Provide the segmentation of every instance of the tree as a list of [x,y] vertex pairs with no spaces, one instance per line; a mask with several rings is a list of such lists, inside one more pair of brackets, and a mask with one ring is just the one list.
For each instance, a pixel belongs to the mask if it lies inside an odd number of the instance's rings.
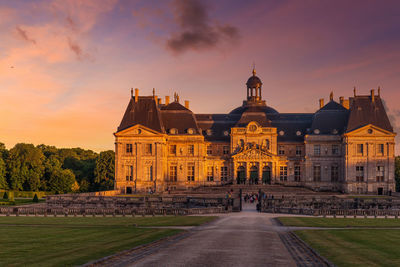
[[0,189],[8,189],[8,187],[6,177],[6,165],[2,157],[0,157]]
[[7,191],[5,191],[3,195],[3,199],[6,200],[10,199],[9,198]]
[[45,157],[40,149],[35,147],[31,144],[25,144],[21,143],[15,145],[9,152],[7,163],[9,174],[9,186],[11,189],[18,190],[35,191],[39,190],[41,183],[41,179],[44,173],[44,167],[43,162]]
[[37,194],[35,192],[34,198],[33,196],[33,201],[34,203],[38,203],[39,201]]
[[94,171],[95,177],[95,182],[98,190],[108,190],[113,189],[114,185],[115,165],[115,155],[114,151],[109,150],[107,151],[101,152],[97,158],[96,162],[96,166]]
[[50,177],[48,184],[48,189],[53,192],[57,194],[63,193],[67,193],[72,191],[72,188],[76,181],[73,172],[70,170],[64,170],[60,168],[55,168],[57,169],[54,169]]

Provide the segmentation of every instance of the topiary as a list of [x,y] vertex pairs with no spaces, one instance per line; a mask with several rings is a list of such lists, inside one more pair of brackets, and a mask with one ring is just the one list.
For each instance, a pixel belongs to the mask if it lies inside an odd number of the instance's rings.
[[38,203],[39,201],[37,194],[35,192],[34,198],[33,196],[33,201],[34,203]]
[[3,197],[3,199],[8,200],[9,198],[7,191],[5,191]]

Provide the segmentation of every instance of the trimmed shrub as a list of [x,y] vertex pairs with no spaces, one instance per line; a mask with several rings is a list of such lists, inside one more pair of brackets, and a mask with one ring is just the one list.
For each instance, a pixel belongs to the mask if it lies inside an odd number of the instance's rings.
[[7,191],[5,191],[3,197],[4,200],[8,200],[9,198]]
[[36,203],[40,202],[39,201],[37,194],[35,194],[33,198],[33,202]]

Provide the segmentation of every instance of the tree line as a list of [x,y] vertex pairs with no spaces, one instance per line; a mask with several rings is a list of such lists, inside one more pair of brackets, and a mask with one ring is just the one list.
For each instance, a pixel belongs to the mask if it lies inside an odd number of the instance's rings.
[[25,191],[50,191],[54,193],[83,192],[110,190],[114,188],[114,168],[115,156],[114,151],[110,150],[98,153],[80,148],[56,148],[55,146],[41,145],[35,146],[32,144],[21,143],[17,144],[12,148],[7,150],[4,144],[0,142],[0,189],[6,190]]

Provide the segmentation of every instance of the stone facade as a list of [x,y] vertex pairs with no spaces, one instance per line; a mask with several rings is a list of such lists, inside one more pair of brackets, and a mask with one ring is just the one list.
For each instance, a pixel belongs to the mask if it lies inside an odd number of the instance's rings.
[[115,134],[116,170],[116,178],[115,189],[126,194],[145,190],[162,191],[170,189],[186,189],[206,185],[243,184],[278,184],[307,187],[315,190],[336,191],[351,193],[365,193],[388,194],[394,190],[394,133],[380,98],[380,88],[377,96],[372,89],[371,95],[355,95],[347,99],[340,97],[339,103],[335,102],[331,93],[329,103],[325,105],[320,99],[320,109],[313,113],[280,113],[268,106],[261,96],[262,82],[256,75],[255,70],[247,82],[247,98],[241,106],[226,114],[194,114],[189,108],[189,102],[185,100],[185,107],[179,103],[179,96],[175,94],[173,102],[169,103],[169,97],[166,97],[164,105],[154,92],[152,96],[139,96],[138,89],[132,96],[122,121]]

